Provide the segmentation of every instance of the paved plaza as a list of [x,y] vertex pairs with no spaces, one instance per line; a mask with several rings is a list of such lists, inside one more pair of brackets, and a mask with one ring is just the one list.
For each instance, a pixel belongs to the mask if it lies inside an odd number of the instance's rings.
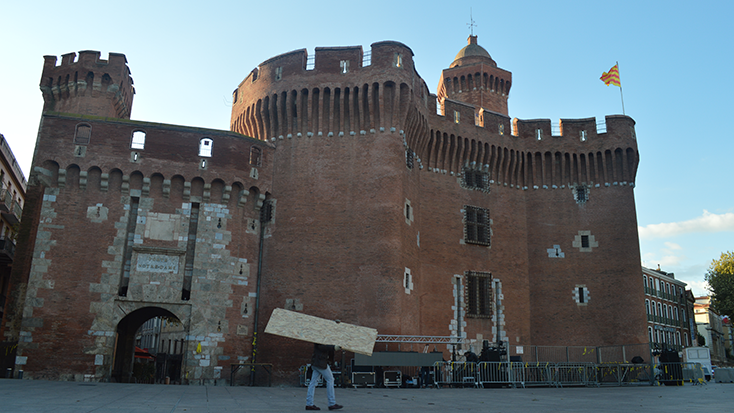
[[[628,387],[578,388],[477,389],[473,388],[412,389],[336,389],[337,403],[344,405],[343,412],[557,412],[721,412],[734,411],[734,384],[716,383],[711,382],[707,385],[674,387],[662,386],[632,386]],[[0,379],[0,413],[38,412],[69,413],[105,412],[120,413],[143,413],[284,412],[305,412],[306,389],[298,387],[249,387],[193,386],[61,382]],[[316,405],[326,412],[326,389],[318,388],[316,395]]]

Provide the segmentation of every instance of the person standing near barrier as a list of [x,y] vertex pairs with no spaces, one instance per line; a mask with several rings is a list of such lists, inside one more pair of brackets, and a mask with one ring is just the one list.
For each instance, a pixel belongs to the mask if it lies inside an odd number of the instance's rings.
[[307,393],[306,404],[306,410],[320,410],[320,408],[314,405],[314,399],[315,389],[320,378],[323,377],[326,382],[328,406],[328,410],[336,410],[344,407],[336,403],[334,385],[334,378],[331,370],[329,366],[329,362],[333,362],[334,356],[334,351],[340,350],[340,346],[328,345],[314,343],[314,351],[311,362],[312,374]]

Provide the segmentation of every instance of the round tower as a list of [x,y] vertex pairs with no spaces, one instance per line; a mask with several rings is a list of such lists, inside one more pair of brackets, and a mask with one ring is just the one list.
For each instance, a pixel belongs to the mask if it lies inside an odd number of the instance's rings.
[[497,113],[508,115],[508,106],[507,102],[512,81],[512,73],[499,68],[496,63],[485,49],[477,43],[477,36],[471,35],[468,39],[468,44],[459,51],[449,68],[442,71],[442,75],[438,87],[438,99],[446,98],[465,103]]
[[80,51],[78,57],[74,52],[62,55],[61,64],[57,65],[57,56],[44,56],[44,67],[40,85],[44,100],[44,112],[50,111],[129,119],[135,92],[132,79],[125,55],[111,52],[108,60],[101,60],[99,51]]

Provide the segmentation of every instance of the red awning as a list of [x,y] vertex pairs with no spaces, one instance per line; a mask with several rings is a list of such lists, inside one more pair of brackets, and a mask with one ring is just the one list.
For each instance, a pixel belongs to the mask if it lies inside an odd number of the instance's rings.
[[135,358],[142,359],[155,360],[155,356],[151,355],[147,350],[143,349],[140,348],[136,346],[135,349]]

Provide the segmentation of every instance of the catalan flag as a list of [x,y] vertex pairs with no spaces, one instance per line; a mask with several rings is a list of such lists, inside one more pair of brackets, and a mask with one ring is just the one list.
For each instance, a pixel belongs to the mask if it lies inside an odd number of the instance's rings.
[[600,78],[607,86],[612,85],[616,86],[621,87],[621,83],[620,82],[618,64],[615,64],[608,72],[604,72]]

